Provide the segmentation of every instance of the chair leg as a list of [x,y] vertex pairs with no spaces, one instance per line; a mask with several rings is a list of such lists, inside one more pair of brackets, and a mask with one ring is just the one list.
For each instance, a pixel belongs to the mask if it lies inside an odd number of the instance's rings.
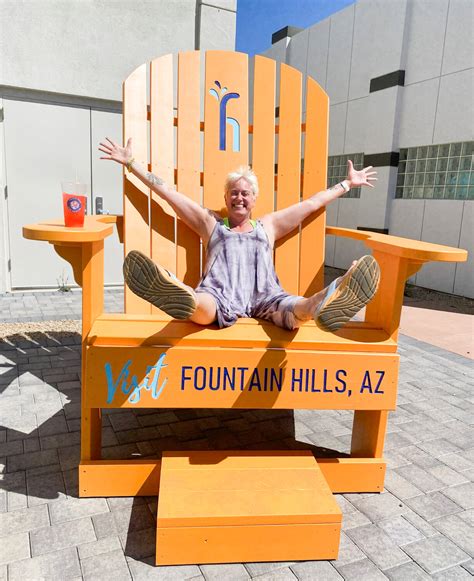
[[101,409],[93,408],[86,408],[82,407],[81,428],[81,460],[95,460],[101,458],[101,440],[102,418]]
[[351,448],[351,456],[355,457],[378,458],[382,458],[387,424],[388,412],[379,410],[357,410],[354,415]]

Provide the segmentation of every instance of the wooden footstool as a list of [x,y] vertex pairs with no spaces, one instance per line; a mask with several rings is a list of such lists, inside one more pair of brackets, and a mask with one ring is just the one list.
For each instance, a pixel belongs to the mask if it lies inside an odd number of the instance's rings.
[[310,451],[259,451],[163,452],[158,503],[156,564],[161,565],[328,559],[337,559],[339,545],[342,514],[316,461]]

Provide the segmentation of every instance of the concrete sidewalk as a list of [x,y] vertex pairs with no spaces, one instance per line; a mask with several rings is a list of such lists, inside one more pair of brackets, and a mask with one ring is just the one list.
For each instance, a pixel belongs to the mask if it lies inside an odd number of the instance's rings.
[[[0,488],[0,580],[55,579],[135,579],[277,580],[388,579],[469,579],[473,573],[474,444],[472,399],[473,375],[470,359],[404,335],[400,339],[401,369],[397,411],[390,415],[385,454],[389,466],[384,493],[335,495],[345,515],[338,561],[153,567],[157,497],[78,499],[77,476],[80,428],[80,335],[54,329],[50,331],[31,333],[29,337],[9,335],[0,341],[0,449],[0,465],[4,468]],[[104,458],[155,457],[164,449],[280,449],[302,447],[348,452],[350,442],[352,411],[223,410],[110,410],[104,417]],[[30,320],[35,312],[38,320],[73,318],[80,316],[80,292],[61,295],[57,292],[9,297],[9,319],[2,310],[3,321]],[[116,291],[106,291],[107,310],[121,310],[121,295]]]

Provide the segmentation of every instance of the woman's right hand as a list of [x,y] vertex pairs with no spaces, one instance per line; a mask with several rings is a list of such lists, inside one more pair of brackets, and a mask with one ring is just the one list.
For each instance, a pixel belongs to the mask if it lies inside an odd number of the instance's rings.
[[125,166],[132,158],[131,138],[128,139],[126,147],[122,147],[107,137],[106,138],[109,143],[100,142],[99,150],[107,154],[107,156],[100,157],[100,159],[112,160],[117,162]]

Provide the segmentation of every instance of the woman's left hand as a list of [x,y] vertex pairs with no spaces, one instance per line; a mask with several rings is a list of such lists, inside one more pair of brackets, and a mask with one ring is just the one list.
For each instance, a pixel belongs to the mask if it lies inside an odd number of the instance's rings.
[[347,179],[350,183],[352,188],[361,186],[365,186],[374,187],[374,185],[370,182],[379,179],[374,176],[378,173],[375,171],[370,171],[374,166],[369,166],[363,169],[358,171],[354,169],[352,161],[348,159],[347,166]]

